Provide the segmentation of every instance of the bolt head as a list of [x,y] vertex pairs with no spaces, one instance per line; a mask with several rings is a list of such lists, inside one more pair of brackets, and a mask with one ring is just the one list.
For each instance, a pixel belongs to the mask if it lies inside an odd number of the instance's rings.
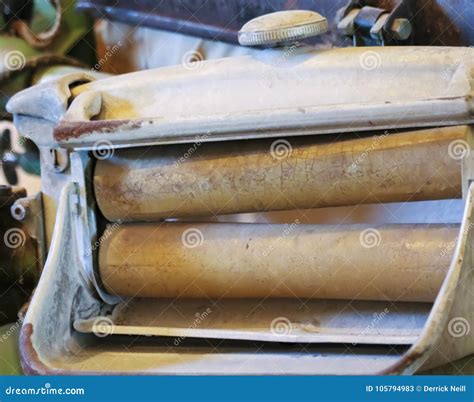
[[394,37],[398,40],[406,40],[411,36],[412,30],[412,26],[409,20],[405,18],[398,18],[400,19],[395,19],[392,25],[391,30]]
[[24,206],[20,204],[14,204],[11,208],[11,214],[13,218],[19,221],[23,221],[26,218],[27,212]]

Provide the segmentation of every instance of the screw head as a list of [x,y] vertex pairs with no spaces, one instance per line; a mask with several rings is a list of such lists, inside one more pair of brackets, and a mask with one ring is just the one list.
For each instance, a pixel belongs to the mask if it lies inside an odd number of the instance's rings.
[[27,211],[24,206],[18,203],[16,203],[12,205],[11,210],[11,214],[13,218],[19,221],[23,221],[26,217],[27,213]]
[[326,18],[315,12],[304,10],[289,10],[270,13],[251,20],[242,27],[238,34],[239,43],[244,46],[250,46],[273,45],[286,44],[325,33],[328,29],[328,24]]

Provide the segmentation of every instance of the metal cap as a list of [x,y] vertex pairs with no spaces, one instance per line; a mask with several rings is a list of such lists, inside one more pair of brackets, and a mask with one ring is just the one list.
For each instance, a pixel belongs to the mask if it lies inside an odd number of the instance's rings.
[[325,33],[328,29],[328,24],[326,18],[315,12],[306,10],[290,10],[276,12],[258,17],[247,22],[241,29],[238,34],[239,43],[244,46],[254,46],[283,44],[318,35]]

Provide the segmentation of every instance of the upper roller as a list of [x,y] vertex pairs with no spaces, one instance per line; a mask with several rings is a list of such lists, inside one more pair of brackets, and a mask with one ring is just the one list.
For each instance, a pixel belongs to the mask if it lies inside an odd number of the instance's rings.
[[334,141],[309,138],[230,142],[194,145],[166,146],[115,151],[114,155],[97,162],[94,179],[96,200],[101,211],[109,221],[149,221],[175,217],[207,216],[234,213],[300,209],[373,203],[457,198],[461,197],[461,160],[454,154],[456,146],[466,144],[470,133],[468,126],[412,131],[395,134],[379,133],[375,136]]

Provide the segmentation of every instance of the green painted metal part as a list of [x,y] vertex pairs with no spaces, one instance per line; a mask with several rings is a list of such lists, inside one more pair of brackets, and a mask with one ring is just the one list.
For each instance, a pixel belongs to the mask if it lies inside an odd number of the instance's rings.
[[20,322],[16,322],[0,327],[0,375],[17,375],[22,374],[19,357],[18,340],[20,329]]
[[[30,63],[34,67],[38,65],[38,59],[45,58],[44,64],[48,64],[48,57],[53,64],[58,56],[70,56],[87,65],[93,65],[95,58],[94,46],[88,42],[93,42],[91,34],[92,21],[85,15],[75,11],[75,0],[62,0],[63,9],[61,34],[50,46],[43,50],[35,49],[22,39],[5,33],[5,23],[0,29],[4,32],[0,36],[0,54],[3,60],[3,66],[0,66],[0,109],[4,117],[6,116],[5,105],[9,98],[15,93],[31,85],[32,70],[28,67]],[[34,16],[30,26],[35,33],[43,31],[54,22],[55,12],[49,0],[35,0],[34,7]],[[10,71],[5,68],[5,56],[10,52],[19,52],[24,56],[26,63],[24,68],[17,71]],[[65,59],[64,64],[70,64]]]
[[[5,109],[6,104],[11,96],[35,83],[35,79],[52,66],[63,65],[93,65],[95,61],[95,52],[92,34],[92,21],[85,15],[75,10],[75,0],[61,0],[62,14],[60,33],[50,46],[44,49],[37,49],[28,44],[25,40],[7,33],[7,25],[9,21],[0,21],[0,73],[0,120],[11,118]],[[55,9],[49,0],[34,0],[33,17],[29,25],[34,33],[45,32],[54,23],[56,16]],[[40,175],[39,155],[34,144],[32,148],[24,147],[26,152],[18,156],[17,163],[27,173]],[[13,70],[9,65],[9,60],[14,63]],[[14,179],[9,179],[10,184],[16,184]],[[4,153],[0,151],[0,158],[4,158]],[[12,172],[15,176],[15,167]]]

